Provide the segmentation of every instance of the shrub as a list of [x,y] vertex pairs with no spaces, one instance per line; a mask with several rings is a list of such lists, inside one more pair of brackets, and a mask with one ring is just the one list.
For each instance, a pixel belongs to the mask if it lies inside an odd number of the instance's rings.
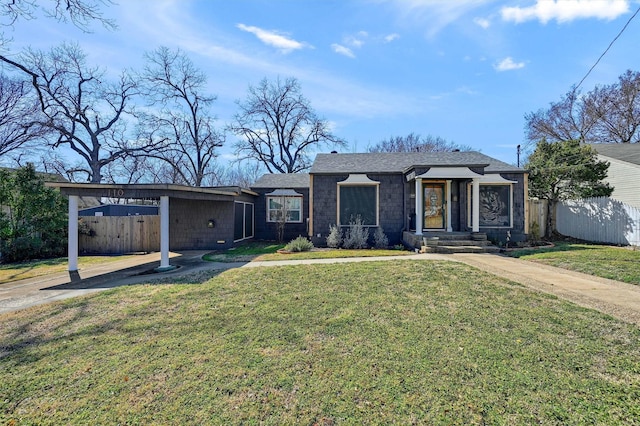
[[374,233],[374,247],[379,249],[383,249],[388,247],[389,243],[388,238],[381,227],[377,227]]
[[343,237],[341,229],[335,225],[330,225],[329,234],[326,239],[327,246],[330,248],[339,248],[343,241]]
[[363,226],[362,220],[360,216],[357,216],[355,219],[349,222],[349,227],[344,238],[343,247],[347,249],[363,249],[368,247],[369,230]]
[[295,239],[291,241],[285,246],[285,250],[292,252],[302,252],[309,251],[314,248],[313,243],[303,236],[300,236]]

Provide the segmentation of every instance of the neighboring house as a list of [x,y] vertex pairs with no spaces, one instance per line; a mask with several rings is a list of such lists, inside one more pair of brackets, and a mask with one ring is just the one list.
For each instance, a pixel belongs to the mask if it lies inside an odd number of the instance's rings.
[[[324,245],[331,225],[337,225],[345,229],[359,216],[367,228],[382,227],[392,245],[403,241],[413,245],[429,232],[474,232],[485,233],[492,241],[525,241],[527,230],[525,209],[526,191],[526,174],[524,170],[476,152],[447,152],[443,153],[400,153],[318,154],[309,174],[268,174],[259,179],[252,188],[260,197],[256,206],[256,237],[274,239],[275,232],[274,221],[278,206],[286,205],[295,206],[293,215],[287,218],[285,240],[300,235],[307,235],[318,245]],[[473,189],[477,183],[477,209],[474,217]]]
[[610,197],[640,209],[640,182],[637,178],[640,174],[640,143],[635,143],[629,144],[625,143],[615,144],[594,144],[589,145],[597,151],[599,160],[607,160],[610,164],[606,181],[615,189]]
[[128,216],[151,215],[158,215],[158,206],[127,204],[105,204],[98,206],[80,209],[78,213],[79,216]]

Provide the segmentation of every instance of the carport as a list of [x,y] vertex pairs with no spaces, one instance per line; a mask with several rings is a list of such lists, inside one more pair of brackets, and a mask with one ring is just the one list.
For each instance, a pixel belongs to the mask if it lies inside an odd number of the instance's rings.
[[68,271],[78,271],[78,197],[95,197],[99,199],[107,198],[111,200],[159,200],[161,261],[159,271],[173,269],[169,262],[169,250],[181,250],[222,249],[231,247],[236,242],[252,238],[254,234],[254,202],[257,194],[250,190],[238,187],[192,187],[170,184],[131,184],[127,185],[56,182],[46,182],[47,186],[57,188],[69,198],[68,223]]

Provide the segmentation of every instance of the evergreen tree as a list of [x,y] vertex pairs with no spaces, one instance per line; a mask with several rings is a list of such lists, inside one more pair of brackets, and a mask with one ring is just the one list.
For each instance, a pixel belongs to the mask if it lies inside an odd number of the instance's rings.
[[578,140],[573,140],[550,143],[544,139],[539,141],[534,152],[530,155],[525,166],[529,171],[529,196],[548,200],[547,214],[546,235],[550,235],[555,229],[555,210],[557,203],[564,200],[611,195],[613,189],[608,183],[602,182],[607,176],[609,162],[598,160],[596,151],[588,145],[580,144]]

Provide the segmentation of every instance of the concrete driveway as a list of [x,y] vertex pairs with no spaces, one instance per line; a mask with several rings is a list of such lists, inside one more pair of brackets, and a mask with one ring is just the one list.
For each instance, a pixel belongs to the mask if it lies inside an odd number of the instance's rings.
[[[78,274],[65,273],[0,284],[0,314],[54,301],[91,293],[119,286],[158,280],[169,280],[201,271],[218,271],[240,267],[268,267],[284,265],[323,263],[342,263],[372,261],[389,261],[390,257],[378,257],[280,261],[239,263],[214,263],[201,260],[206,251],[187,251],[170,254],[171,264],[177,266],[175,270],[152,275],[144,274],[159,266],[160,253],[136,256],[80,270]],[[493,254],[417,254],[402,257],[402,259],[427,260],[444,260],[461,262],[488,272],[522,284],[534,290],[553,294],[583,306],[601,311],[625,321],[640,325],[640,286],[613,281],[549,266]]]

